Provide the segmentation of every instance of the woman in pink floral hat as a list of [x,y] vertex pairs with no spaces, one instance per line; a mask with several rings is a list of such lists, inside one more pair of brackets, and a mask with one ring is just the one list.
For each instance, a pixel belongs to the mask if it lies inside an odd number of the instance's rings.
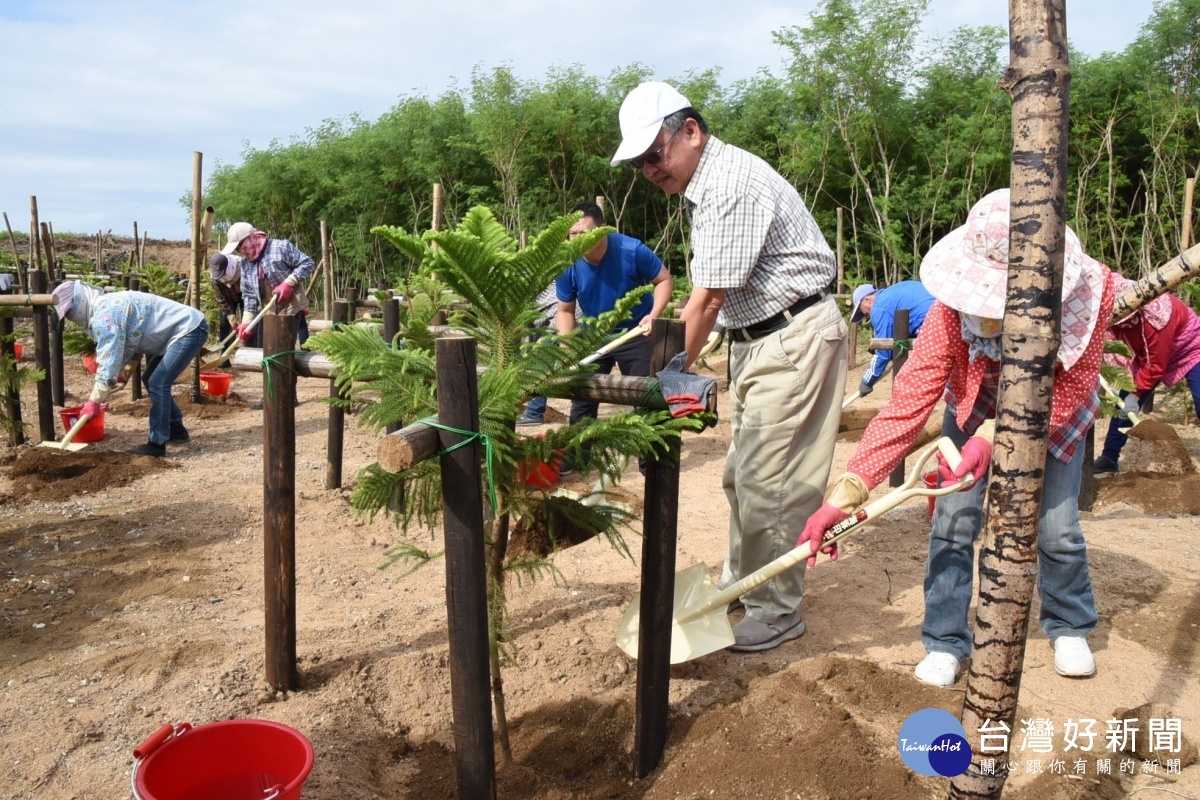
[[[869,491],[893,471],[913,445],[940,398],[947,402],[941,430],[962,449],[963,461],[953,476],[975,475],[974,488],[939,498],[934,515],[924,585],[926,607],[921,636],[928,655],[914,670],[918,680],[945,687],[955,683],[962,660],[970,655],[972,640],[968,620],[974,572],[975,539],[982,528],[984,500],[998,397],[1001,349],[1000,336],[1006,295],[1010,217],[1009,190],[1003,189],[985,196],[970,210],[967,222],[936,243],[921,262],[920,279],[935,299],[908,360],[895,379],[892,399],[868,426],[843,475],[833,484],[825,504],[809,519],[798,540],[820,541],[825,531],[867,500]],[[1109,269],[1085,255],[1073,231],[1066,229],[1061,332],[1051,409],[1051,428],[1039,530],[1038,590],[1041,601],[1040,624],[1054,644],[1056,671],[1067,677],[1091,677],[1097,668],[1085,638],[1098,621],[1077,505],[1086,436],[1100,409],[1097,388],[1105,333],[1115,294]],[[950,478],[949,468],[942,464],[943,478]]]

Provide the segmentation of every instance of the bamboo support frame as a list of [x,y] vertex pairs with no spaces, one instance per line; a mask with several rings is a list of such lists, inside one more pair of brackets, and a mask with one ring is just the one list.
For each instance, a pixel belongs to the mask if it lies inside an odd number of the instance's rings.
[[3,216],[10,244],[14,258],[14,263],[17,274],[18,286],[21,293],[28,293],[28,281],[27,270],[22,268],[22,264],[19,250],[7,213],[4,211]]

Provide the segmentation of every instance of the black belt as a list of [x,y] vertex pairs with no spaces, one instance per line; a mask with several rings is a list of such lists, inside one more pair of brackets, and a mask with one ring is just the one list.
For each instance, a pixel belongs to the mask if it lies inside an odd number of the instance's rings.
[[733,328],[728,330],[728,334],[734,339],[745,342],[756,340],[786,327],[791,323],[795,316],[824,298],[826,293],[822,291],[814,295],[800,299],[791,306],[764,320],[742,328]]

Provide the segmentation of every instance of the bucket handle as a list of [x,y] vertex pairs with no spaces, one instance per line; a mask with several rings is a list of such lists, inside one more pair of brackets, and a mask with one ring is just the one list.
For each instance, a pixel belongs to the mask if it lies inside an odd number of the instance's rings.
[[135,800],[143,800],[136,787],[136,778],[142,762],[147,758],[169,739],[187,732],[194,727],[189,723],[185,722],[175,726],[170,723],[166,723],[158,729],[140,744],[133,752],[135,760],[130,779],[131,792]]

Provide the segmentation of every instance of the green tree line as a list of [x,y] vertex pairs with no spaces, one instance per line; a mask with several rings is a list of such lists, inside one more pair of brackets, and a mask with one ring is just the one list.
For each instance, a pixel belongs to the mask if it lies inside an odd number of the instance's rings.
[[[242,164],[220,166],[209,179],[206,196],[225,224],[243,218],[316,254],[321,219],[331,231],[338,288],[400,282],[413,265],[369,232],[383,223],[415,232],[431,227],[433,183],[445,187],[447,225],[483,203],[511,230],[538,231],[577,202],[603,196],[613,226],[650,243],[677,275],[687,272],[687,222],[681,204],[629,169],[608,166],[619,139],[618,110],[622,99],[637,83],[657,76],[637,63],[598,78],[577,65],[554,68],[541,80],[522,80],[510,66],[476,67],[468,83],[435,96],[407,95],[378,119],[331,120],[291,140],[244,151]],[[967,27],[933,43],[919,36],[929,0],[823,0],[805,26],[782,28],[773,35],[786,57],[781,75],[762,69],[754,78],[723,85],[717,67],[669,79],[703,112],[716,136],[762,156],[797,186],[833,245],[838,208],[842,209],[849,280],[889,283],[912,276],[930,244],[960,222],[977,197],[1008,183],[1011,100],[999,85],[1007,65],[1007,31],[994,27]],[[1090,254],[1134,277],[1178,254],[1184,181],[1200,173],[1200,0],[1159,0],[1133,42],[1121,52],[1089,57],[1072,50],[1069,220]]]

